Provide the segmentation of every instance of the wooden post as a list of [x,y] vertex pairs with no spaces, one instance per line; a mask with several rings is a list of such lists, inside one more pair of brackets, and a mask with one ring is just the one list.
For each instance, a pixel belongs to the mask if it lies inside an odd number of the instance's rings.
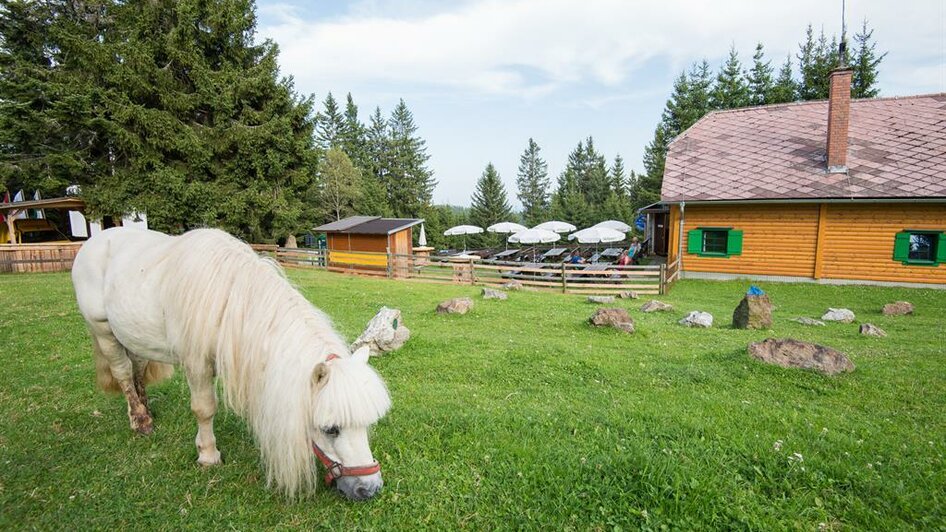
[[659,293],[664,296],[667,292],[667,268],[666,264],[661,264],[659,272]]
[[470,278],[470,284],[473,285],[476,283],[475,271],[474,266],[474,259],[470,257],[469,262],[470,273],[469,271]]
[[567,293],[567,285],[566,268],[566,264],[567,263],[563,262],[561,267],[562,283],[562,291],[563,293]]
[[15,216],[21,211],[17,209],[11,209],[6,216],[6,221],[8,229],[8,238],[10,244],[16,244],[15,227],[14,223],[15,221]]
[[394,256],[389,249],[385,257],[387,257],[386,264],[386,274],[389,279],[393,277],[393,266],[392,268]]

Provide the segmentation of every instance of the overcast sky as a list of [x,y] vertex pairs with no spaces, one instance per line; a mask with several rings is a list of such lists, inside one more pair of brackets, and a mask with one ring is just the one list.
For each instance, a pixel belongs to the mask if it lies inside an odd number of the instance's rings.
[[[294,76],[297,90],[321,101],[329,90],[341,100],[351,91],[365,121],[377,105],[387,116],[400,97],[406,101],[428,145],[430,165],[438,182],[434,202],[467,205],[476,181],[490,160],[497,166],[514,205],[517,163],[529,137],[534,137],[543,150],[553,182],[577,142],[590,135],[609,160],[620,152],[629,167],[640,171],[643,148],[650,139],[676,74],[704,57],[716,70],[734,44],[745,64],[750,61],[756,43],[762,41],[776,70],[790,53],[794,58],[808,22],[829,34],[841,32],[841,0],[745,0],[632,2],[628,0],[481,0],[449,1],[416,0],[296,1],[258,0],[259,36],[278,42],[282,73]],[[889,52],[882,65],[879,83],[882,97],[946,91],[946,0],[847,0],[849,36],[867,17],[880,51]]]

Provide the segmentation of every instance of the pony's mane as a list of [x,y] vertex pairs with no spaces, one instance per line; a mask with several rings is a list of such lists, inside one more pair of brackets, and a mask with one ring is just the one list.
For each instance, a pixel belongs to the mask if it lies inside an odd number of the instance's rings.
[[[258,443],[269,484],[275,484],[291,496],[316,488],[317,472],[310,445],[311,424],[368,425],[380,419],[391,403],[382,379],[365,364],[353,364],[348,347],[332,325],[330,319],[292,287],[276,261],[258,256],[248,245],[219,230],[203,229],[186,233],[172,243],[164,286],[172,287],[165,293],[165,308],[175,310],[167,315],[169,339],[185,365],[189,361],[211,364],[222,385],[224,401],[234,412],[246,419]],[[322,390],[313,398],[313,371],[330,354],[339,355]]]

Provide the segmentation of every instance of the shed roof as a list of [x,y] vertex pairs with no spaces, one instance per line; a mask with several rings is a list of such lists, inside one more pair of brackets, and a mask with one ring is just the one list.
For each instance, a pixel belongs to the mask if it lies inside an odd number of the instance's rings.
[[422,223],[424,219],[392,218],[386,218],[367,216],[353,216],[341,220],[317,227],[313,230],[329,233],[364,234],[369,234],[387,235],[407,228]]
[[6,203],[0,203],[0,212],[4,212],[16,210],[31,209],[70,209],[77,210],[84,209],[85,205],[84,201],[77,197],[68,196],[66,197],[53,198]]
[[906,97],[851,100],[847,173],[827,173],[825,161],[828,109],[828,101],[781,104],[714,112],[707,115],[678,137],[669,146],[661,195],[663,201],[773,200],[812,199],[946,198],[946,93]]

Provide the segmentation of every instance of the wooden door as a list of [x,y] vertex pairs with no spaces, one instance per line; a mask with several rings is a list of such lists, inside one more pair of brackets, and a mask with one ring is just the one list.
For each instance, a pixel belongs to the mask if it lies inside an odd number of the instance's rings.
[[669,236],[669,230],[668,213],[655,213],[653,216],[654,223],[653,236],[653,247],[655,255],[663,256],[667,256]]

